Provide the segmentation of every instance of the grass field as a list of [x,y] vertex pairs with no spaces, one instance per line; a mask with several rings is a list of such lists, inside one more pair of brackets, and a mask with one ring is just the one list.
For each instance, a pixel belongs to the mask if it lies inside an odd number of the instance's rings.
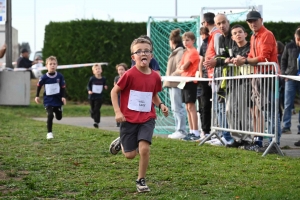
[[[138,159],[130,160],[125,159],[120,153],[114,156],[109,153],[108,148],[111,141],[117,137],[119,133],[94,129],[55,124],[56,132],[55,138],[49,141],[45,140],[45,122],[35,121],[30,118],[40,116],[47,117],[41,105],[31,105],[27,107],[0,107],[0,199],[84,199],[125,199],[160,200],[176,199],[200,200],[205,199],[228,200],[233,199],[250,200],[298,200],[300,195],[300,159],[275,155],[268,155],[264,157],[257,153],[236,149],[230,149],[222,147],[204,146],[199,147],[197,143],[170,140],[165,138],[154,137],[151,149],[151,157],[146,179],[151,192],[143,194],[137,194],[134,181],[137,177]],[[87,105],[73,105],[69,103],[65,108],[64,115],[77,116],[85,113],[89,110]],[[107,115],[111,114],[111,107],[107,106]],[[67,114],[68,106],[72,107],[71,111]],[[77,112],[72,111],[78,108]]]

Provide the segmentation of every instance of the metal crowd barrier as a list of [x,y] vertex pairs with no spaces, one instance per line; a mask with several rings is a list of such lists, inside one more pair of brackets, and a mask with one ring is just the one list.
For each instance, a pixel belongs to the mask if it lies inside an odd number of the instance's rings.
[[278,64],[271,62],[266,62],[264,63],[259,63],[255,66],[245,65],[238,67],[231,64],[225,67],[216,67],[215,70],[214,76],[211,82],[213,96],[212,99],[212,116],[211,131],[210,135],[203,140],[199,145],[203,144],[214,135],[225,145],[220,137],[220,133],[226,131],[231,133],[233,139],[251,141],[255,135],[264,137],[264,140],[271,138],[271,141],[262,156],[265,156],[274,145],[280,155],[284,155],[277,142],[280,140],[281,133],[279,115],[279,87]]

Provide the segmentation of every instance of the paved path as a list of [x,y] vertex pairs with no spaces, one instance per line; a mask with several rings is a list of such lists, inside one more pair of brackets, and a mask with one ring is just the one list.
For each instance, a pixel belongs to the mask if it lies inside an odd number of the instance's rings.
[[[291,128],[292,134],[283,134],[281,138],[281,148],[285,147],[289,147],[289,149],[283,149],[283,151],[286,155],[294,157],[300,157],[300,147],[298,147],[294,146],[294,142],[300,140],[300,135],[297,134],[298,114],[292,116],[292,126]],[[63,117],[63,119],[59,121],[55,119],[54,123],[60,124],[64,124],[83,127],[94,128],[92,119],[89,117]],[[114,118],[115,117],[101,117],[101,122],[99,126],[99,129],[107,130],[112,131],[116,131],[116,133],[119,129],[116,125]],[[46,118],[34,118],[35,120],[46,121]],[[162,134],[156,134],[159,136],[166,137],[166,135]]]

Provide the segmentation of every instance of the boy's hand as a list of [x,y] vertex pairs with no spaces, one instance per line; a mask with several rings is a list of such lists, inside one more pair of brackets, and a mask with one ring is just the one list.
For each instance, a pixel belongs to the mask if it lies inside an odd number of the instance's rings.
[[168,115],[168,107],[167,107],[163,104],[159,105],[161,106],[161,109],[165,117],[169,116]]
[[62,101],[65,106],[66,104],[66,100],[63,96],[62,98]]
[[93,92],[92,91],[88,91],[88,94],[93,94]]
[[230,63],[231,61],[231,59],[230,58],[226,58],[224,62],[226,63]]
[[118,112],[115,114],[115,118],[116,122],[121,123],[121,122],[125,122],[126,120],[123,114],[121,113],[123,112]]
[[35,97],[35,101],[38,105],[40,102],[39,97]]
[[108,87],[106,84],[104,87],[107,91]]

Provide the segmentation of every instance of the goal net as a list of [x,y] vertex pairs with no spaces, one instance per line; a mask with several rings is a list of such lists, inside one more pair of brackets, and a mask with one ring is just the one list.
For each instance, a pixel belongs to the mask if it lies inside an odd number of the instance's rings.
[[[256,10],[262,13],[262,7],[248,6],[249,7],[227,8],[213,8],[215,7],[208,8],[206,7],[201,9],[200,16],[184,17],[149,17],[147,25],[147,34],[151,39],[153,43],[153,51],[154,57],[158,62],[160,66],[161,72],[160,70],[161,76],[165,76],[167,65],[168,57],[171,53],[169,45],[169,36],[171,31],[178,28],[181,30],[181,35],[185,32],[190,31],[194,33],[197,39],[195,46],[197,49],[201,43],[199,32],[201,25],[201,18],[205,12],[212,12],[216,14],[221,13],[226,14],[230,22],[241,21],[245,21],[247,13],[252,10]],[[175,123],[173,115],[171,108],[168,89],[164,88],[162,92],[159,93],[159,96],[164,103],[169,109],[169,115],[166,119],[161,112],[160,114],[157,108],[157,117],[156,124],[154,132],[156,134],[169,134],[175,131]]]

